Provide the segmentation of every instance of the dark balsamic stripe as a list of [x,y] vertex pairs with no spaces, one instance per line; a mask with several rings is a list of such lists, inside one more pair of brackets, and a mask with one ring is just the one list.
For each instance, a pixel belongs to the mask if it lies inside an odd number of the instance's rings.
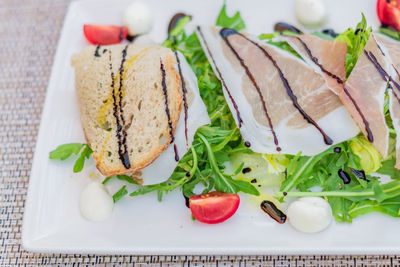
[[284,22],[279,22],[274,25],[274,31],[280,32],[282,34],[283,31],[291,31],[298,34],[302,34],[302,33],[299,29],[292,25]]
[[220,34],[222,38],[235,56],[239,61],[241,65],[244,69],[248,77],[252,83],[254,87],[255,87],[261,101],[264,113],[268,121],[269,125],[270,128],[274,138],[274,142],[276,146],[276,151],[281,151],[276,134],[273,127],[272,121],[268,113],[268,112],[265,101],[260,88],[255,80],[254,76],[252,74],[242,58],[240,56],[229,41],[227,37],[232,34],[239,34],[238,32],[232,29],[227,28],[223,28],[222,30],[221,28]]
[[[396,98],[399,104],[400,104],[400,99],[399,97],[393,88],[391,86],[392,92]],[[398,91],[400,91],[400,85],[392,79],[391,80],[395,86]],[[399,79],[400,79],[400,74],[395,66],[392,63],[392,66],[394,69]]]
[[[165,111],[167,116],[169,129],[169,133],[171,138],[170,144],[172,144],[174,141],[173,128],[170,113],[168,102],[168,94],[166,82],[166,74],[163,62],[162,61],[160,57],[160,69],[162,77],[162,81],[161,82],[164,96],[165,100]],[[179,161],[179,157],[176,145],[174,143],[175,160],[178,161]]]
[[120,27],[119,41],[122,41],[123,39],[124,31],[124,27]]
[[128,46],[124,46],[126,47],[122,50],[122,58],[119,70],[119,77],[120,75],[119,81],[118,96],[119,94],[118,104],[115,94],[113,94],[114,104],[114,115],[116,118],[119,116],[120,121],[117,119],[117,132],[119,148],[119,156],[121,161],[126,169],[128,169],[131,167],[130,163],[128,150],[127,145],[127,134],[125,128],[124,130],[125,121],[123,113],[122,102],[123,95],[122,90],[123,83],[124,65],[126,58]]
[[96,57],[101,57],[100,53],[99,55],[99,50],[101,47],[99,44],[96,48],[94,55]]
[[174,51],[175,56],[177,60],[178,65],[178,69],[180,77],[181,82],[181,86],[183,94],[184,113],[185,115],[185,132],[186,144],[188,147],[188,129],[187,125],[188,113],[187,95],[187,92],[185,83],[181,68],[181,66],[178,54],[177,55],[177,51]]
[[345,171],[341,169],[338,171],[338,175],[342,180],[344,184],[349,184],[351,182],[351,178],[349,174]]
[[324,131],[302,108],[298,102],[296,97],[282,71],[274,59],[265,49],[255,42],[248,38],[242,34],[234,30],[225,28],[227,32],[225,32],[226,37],[222,32],[224,29],[221,30],[221,35],[231,49],[241,62],[242,66],[244,66],[248,75],[259,92],[259,95],[262,100],[263,104],[264,111],[266,112],[265,102],[262,97],[261,91],[258,86],[255,82],[254,78],[251,73],[245,65],[243,61],[227,40],[227,36],[233,34],[237,34],[243,38],[250,42],[262,51],[265,56],[271,61],[278,72],[281,80],[286,88],[286,91],[296,109],[297,109],[306,121],[311,124],[320,132],[323,137],[325,144],[329,145],[333,144],[333,141]]
[[[393,93],[393,94],[400,105],[400,99],[399,97],[393,88],[393,84],[399,92],[400,90],[400,86],[383,68],[379,63],[378,61],[372,52],[368,51],[368,52],[364,50],[364,52],[370,61],[375,67],[378,71],[384,81],[389,82],[389,89],[391,89]],[[395,68],[392,63],[392,66],[394,69],[399,78],[400,78],[400,76],[396,68]],[[384,55],[382,51],[381,51],[383,55]]]
[[367,133],[367,137],[369,141],[369,142],[373,142],[374,138],[371,130],[369,126],[369,122],[366,119],[360,108],[355,100],[345,86],[344,85],[343,89],[345,93],[351,101],[356,109],[358,113],[362,119],[365,126],[365,129]]
[[[393,84],[399,92],[400,90],[400,85],[388,74],[387,73],[381,66],[372,52],[367,52],[363,51],[366,53],[367,57],[374,65],[377,69],[380,74],[385,81],[390,82],[389,85],[389,87],[392,91],[394,95],[400,104],[400,99],[397,94],[393,88]],[[400,76],[398,70],[392,65],[392,66],[394,69],[399,78],[400,78]]]
[[372,52],[364,50],[364,53],[369,61],[372,63],[381,76],[384,81],[389,81],[389,76],[385,70],[382,67],[379,63],[378,61]]
[[339,84],[343,84],[344,82],[341,78],[334,74],[324,68],[322,64],[320,64],[318,58],[314,57],[311,51],[304,41],[300,38],[296,36],[293,36],[293,38],[295,38],[301,43],[303,47],[306,51],[309,57],[321,70],[323,72],[329,76],[335,79]]
[[287,216],[279,209],[278,209],[274,203],[270,201],[264,200],[260,205],[261,209],[266,213],[273,219],[279,223],[282,224],[286,222]]
[[117,129],[116,134],[116,135],[118,142],[118,149],[119,157],[126,168],[125,163],[121,148],[122,146],[122,140],[121,136],[120,131],[122,128],[120,121],[120,119],[118,113],[118,108],[116,96],[115,83],[115,77],[112,66],[112,55],[110,50],[109,53],[109,65],[111,76],[111,83],[113,102],[113,114],[116,120]]
[[175,157],[175,161],[178,162],[180,158],[179,157],[178,150],[176,145],[174,142],[174,149]]
[[200,26],[197,26],[197,29],[199,33],[201,38],[204,42],[207,51],[217,72],[222,84],[230,99],[235,109],[237,117],[238,125],[238,126],[240,129],[243,122],[241,118],[240,113],[238,107],[227,86],[218,67],[217,66],[213,56],[210,50],[207,42],[201,30]]

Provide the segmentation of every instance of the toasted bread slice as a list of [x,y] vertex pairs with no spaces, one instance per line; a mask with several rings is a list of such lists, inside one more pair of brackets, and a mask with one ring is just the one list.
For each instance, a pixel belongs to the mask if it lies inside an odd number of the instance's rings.
[[82,124],[87,142],[93,151],[93,157],[100,172],[106,176],[121,174],[133,174],[153,162],[168,146],[173,140],[173,135],[180,116],[182,104],[182,95],[180,89],[180,78],[175,68],[176,63],[173,52],[169,49],[157,45],[149,46],[135,46],[113,45],[99,47],[91,46],[86,48],[80,53],[72,57],[72,65],[75,69],[75,77],[76,89]]

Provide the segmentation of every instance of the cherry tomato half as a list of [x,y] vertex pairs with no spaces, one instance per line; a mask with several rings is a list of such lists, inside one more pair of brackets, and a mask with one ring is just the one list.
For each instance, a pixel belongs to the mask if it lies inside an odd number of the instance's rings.
[[398,30],[399,32],[400,30],[400,0],[378,0],[377,3],[377,14],[379,19],[381,23],[392,26]]
[[200,195],[193,196],[189,198],[189,202],[191,211],[194,218],[201,222],[209,224],[215,224],[220,223],[228,219],[233,216],[239,207],[240,199],[237,194],[228,193],[224,193],[215,191],[209,193]]
[[119,43],[126,38],[128,33],[128,28],[124,27],[105,25],[84,25],[84,34],[86,38],[91,44],[98,45],[106,45],[115,44]]

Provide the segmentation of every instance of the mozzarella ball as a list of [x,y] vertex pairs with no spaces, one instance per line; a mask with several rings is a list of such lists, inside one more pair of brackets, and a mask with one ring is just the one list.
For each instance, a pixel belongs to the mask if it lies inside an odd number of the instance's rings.
[[319,232],[327,228],[330,224],[332,220],[332,210],[329,204],[325,199],[318,197],[304,197],[298,199],[290,204],[287,211],[287,216],[290,223],[293,227],[299,231],[306,233],[314,233]]
[[124,25],[128,28],[129,35],[133,36],[148,33],[152,29],[153,21],[153,17],[150,8],[143,2],[139,1],[135,1],[125,9],[122,20]]
[[295,5],[295,10],[296,16],[300,23],[301,23],[305,26],[310,28],[322,26],[325,21],[326,17],[326,8],[323,0],[296,0]]
[[113,210],[114,204],[112,196],[108,192],[105,186],[98,182],[90,182],[84,189],[81,194],[79,202],[80,210],[82,216],[86,219],[92,221],[102,221],[108,218],[111,214]]

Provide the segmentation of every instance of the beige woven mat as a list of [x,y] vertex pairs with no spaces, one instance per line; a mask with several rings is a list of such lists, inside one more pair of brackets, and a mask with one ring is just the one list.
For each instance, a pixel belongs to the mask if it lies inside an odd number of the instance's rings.
[[66,10],[69,0],[24,0],[0,0],[0,238],[0,266],[23,265],[35,266],[40,265],[88,265],[107,264],[105,265],[135,263],[136,265],[193,266],[244,266],[248,265],[253,266],[328,266],[335,265],[340,266],[357,265],[361,266],[394,265],[400,266],[400,256],[105,256],[83,255],[53,255],[35,254],[24,251],[21,247],[20,237],[25,200],[37,133],[45,94],[57,42]]

